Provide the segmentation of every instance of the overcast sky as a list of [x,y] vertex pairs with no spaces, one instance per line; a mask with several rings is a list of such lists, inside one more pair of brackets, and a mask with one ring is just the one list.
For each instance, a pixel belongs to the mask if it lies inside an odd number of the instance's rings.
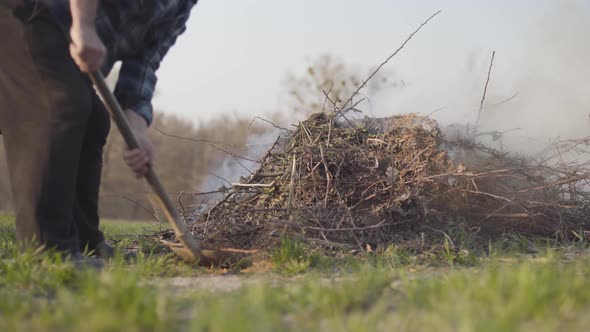
[[[328,52],[342,59],[347,63],[369,67],[377,65],[402,43],[419,24],[436,11],[442,10],[441,14],[427,25],[387,67],[406,81],[415,83],[414,90],[395,99],[409,101],[421,95],[420,107],[448,106],[450,98],[439,87],[456,85],[460,80],[469,82],[458,89],[481,91],[481,76],[464,79],[472,71],[479,71],[484,76],[491,51],[496,49],[495,80],[494,93],[500,98],[513,92],[514,72],[526,72],[520,66],[531,54],[531,49],[544,43],[545,28],[557,33],[553,40],[559,40],[560,26],[571,20],[568,16],[553,14],[563,8],[565,3],[579,4],[573,12],[588,18],[589,1],[577,0],[421,0],[417,1],[385,0],[200,0],[193,11],[187,30],[167,56],[159,72],[158,95],[153,102],[158,110],[183,116],[196,122],[205,121],[220,113],[236,111],[253,117],[281,108],[278,97],[281,91],[281,82],[289,72],[295,73],[304,72],[306,57]],[[374,101],[376,105],[392,104],[390,96]],[[463,91],[476,104],[480,96]],[[588,43],[588,39],[578,42]]]

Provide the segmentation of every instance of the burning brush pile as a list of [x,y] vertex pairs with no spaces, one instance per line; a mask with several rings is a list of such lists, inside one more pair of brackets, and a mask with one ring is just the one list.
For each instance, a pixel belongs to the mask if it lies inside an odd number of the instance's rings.
[[268,249],[278,244],[283,236],[293,237],[316,247],[351,249],[370,247],[374,249],[383,248],[390,244],[426,236],[441,236],[452,230],[460,229],[468,231],[484,240],[506,232],[553,237],[585,236],[585,231],[590,229],[590,218],[587,211],[590,200],[588,182],[590,166],[571,156],[578,155],[589,161],[588,140],[558,142],[537,158],[521,158],[476,144],[475,135],[444,136],[435,120],[417,115],[403,115],[380,119],[348,120],[341,114],[319,113],[300,123],[297,129],[278,139],[273,147],[262,157],[258,170],[229,189],[218,203],[207,210],[187,214],[187,219],[195,237],[203,243],[247,249]]

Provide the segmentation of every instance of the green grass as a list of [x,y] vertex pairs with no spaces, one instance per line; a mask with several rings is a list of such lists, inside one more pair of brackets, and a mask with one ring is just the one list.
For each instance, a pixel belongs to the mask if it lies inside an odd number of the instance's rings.
[[[127,235],[138,235],[149,234],[155,231],[164,230],[168,228],[167,225],[151,221],[138,221],[116,220],[107,220],[109,219],[101,221],[101,228],[107,237],[117,237]],[[15,225],[13,216],[0,213],[0,229],[8,233],[13,233]]]
[[[420,252],[401,246],[392,246],[381,254],[370,254],[361,258],[321,256],[295,240],[284,239],[281,247],[269,253],[273,271],[253,274],[242,272],[241,279],[253,281],[234,291],[214,291],[206,287],[181,287],[170,284],[170,277],[206,278],[223,273],[184,264],[169,254],[140,254],[138,262],[130,265],[119,257],[100,273],[80,271],[54,253],[16,252],[14,246],[14,228],[10,216],[0,216],[0,324],[1,331],[316,331],[586,331],[590,321],[590,261],[586,243],[576,243],[565,249],[542,241],[532,241],[519,237],[508,237],[479,251],[464,243],[443,238],[436,250]],[[104,231],[122,247],[142,237],[127,240],[126,235],[141,235],[159,226],[125,222],[105,222]]]
[[281,243],[281,246],[271,252],[271,260],[276,272],[288,275],[294,275],[303,273],[307,271],[312,267],[320,266],[321,258],[317,253],[310,253],[309,249],[305,247],[302,243],[292,239],[284,238]]

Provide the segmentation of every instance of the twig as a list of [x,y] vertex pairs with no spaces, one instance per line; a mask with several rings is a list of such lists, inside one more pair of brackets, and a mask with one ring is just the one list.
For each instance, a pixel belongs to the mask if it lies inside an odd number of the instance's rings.
[[508,130],[502,131],[495,130],[493,131],[481,132],[476,134],[476,137],[485,136],[490,136],[494,142],[500,139],[507,133],[518,130],[522,130],[522,128],[513,128]]
[[558,186],[574,182],[577,182],[588,178],[588,175],[582,175],[576,177],[570,178],[560,179],[551,183],[531,188],[528,188],[517,191],[519,193],[526,193],[526,192],[539,190],[551,187]]
[[123,239],[132,238],[151,238],[155,235],[151,234],[118,234],[116,235],[110,235],[108,236],[110,239],[114,239],[125,238]]
[[382,221],[375,225],[360,227],[354,227],[334,229],[327,228],[311,227],[304,227],[305,229],[318,231],[329,232],[351,232],[367,230],[380,228],[393,226],[397,226],[401,224],[407,223],[408,222],[387,223],[386,224],[384,219],[383,221]]
[[102,198],[121,198],[126,200],[136,205],[146,212],[155,220],[159,222],[160,222],[160,219],[155,215],[146,207],[138,202],[132,199],[122,195],[109,194],[111,195],[101,195]]
[[154,197],[147,183],[145,182],[144,181],[144,185],[146,189],[146,192],[144,193],[147,197],[153,209],[153,214],[156,218],[156,220],[160,221],[159,214],[158,216],[158,211],[157,207],[158,205],[154,199]]
[[445,237],[450,243],[452,248],[455,248],[455,246],[450,236],[445,232],[441,230],[436,229],[428,225],[424,224],[423,226],[433,231],[443,234]]
[[293,204],[294,194],[295,182],[296,162],[296,157],[297,156],[293,155],[292,165],[290,177],[289,192],[288,201],[288,205],[287,214],[290,215],[292,210]]
[[[261,162],[258,160],[256,160],[238,155],[230,152],[226,150],[216,146],[212,144],[208,144],[212,147],[231,156],[239,163],[240,162],[236,159],[241,159],[252,162],[260,164]],[[247,169],[246,167],[242,165],[242,167],[246,168]]]
[[331,186],[331,178],[332,176],[330,171],[326,160],[325,157],[323,146],[320,141],[319,147],[320,151],[320,155],[325,169],[326,177],[326,189],[324,201],[324,207],[327,207],[327,203],[330,190]]
[[[366,100],[368,100],[369,104],[371,104],[369,99],[366,98],[368,97],[363,97],[356,102],[350,107],[346,109],[342,110],[341,109],[341,113],[345,113],[351,110],[355,111],[359,111],[356,108],[359,104]],[[359,93],[358,93],[356,94],[361,94]]]
[[163,135],[168,137],[196,142],[205,143],[211,147],[217,150],[225,153],[233,157],[240,166],[251,173],[251,171],[241,163],[238,159],[242,159],[256,163],[260,163],[260,161],[241,156],[230,152],[226,150],[215,145],[216,144],[222,144],[233,147],[238,147],[234,144],[230,144],[223,142],[216,142],[208,140],[202,139],[196,139],[170,134],[165,132],[160,129],[154,127],[154,130]]
[[368,143],[373,142],[385,145],[389,145],[389,143],[381,139],[375,138],[370,138],[366,140],[367,142]]
[[515,204],[513,200],[505,197],[500,196],[485,192],[471,190],[467,190],[463,189],[462,192],[471,193],[471,194],[488,196],[489,197],[504,201]]
[[274,173],[261,173],[253,174],[253,177],[258,178],[258,177],[263,178],[270,178],[282,176],[286,173],[282,172],[276,172]]
[[230,181],[225,178],[222,177],[211,172],[208,172],[208,174],[217,178],[223,181],[231,186],[233,184]]
[[336,103],[336,101],[333,101],[326,92],[322,90],[327,100],[333,105],[334,109],[334,110],[337,114],[341,114],[346,121],[348,122],[352,129],[353,128],[355,127],[350,120],[343,115]]
[[[281,138],[281,136],[278,136],[273,144],[270,148],[260,160],[261,160],[261,164],[264,164],[265,160],[272,155],[272,153],[275,149],[278,143]],[[262,170],[262,167],[261,168]]]
[[385,227],[396,226],[408,223],[406,221],[394,223],[385,223],[387,220],[383,220],[377,224],[368,226],[360,227],[336,228],[328,228],[308,226],[299,225],[288,221],[276,221],[279,223],[285,224],[291,226],[302,229],[318,231],[325,232],[351,232],[367,230],[381,228]]
[[300,129],[301,127],[304,133],[308,139],[310,144],[313,143],[313,139],[312,139],[310,131],[307,128],[303,122],[300,123]]
[[442,110],[444,110],[449,107],[445,106],[444,107],[440,107],[432,111],[428,114],[425,116],[429,117],[438,112]]
[[425,21],[412,33],[409,36],[396,51],[392,54],[383,62],[370,74],[350,97],[340,108],[341,109],[345,107],[350,103],[352,103],[353,98],[365,87],[369,80],[371,80],[380,70],[384,66],[403,49],[408,42],[431,20],[441,12],[440,10],[432,15]]
[[206,221],[208,221],[211,216],[212,213],[219,208],[226,202],[234,195],[234,192],[231,192],[226,195],[225,196],[219,203],[215,204],[212,208],[207,211],[206,210],[207,218],[206,216]]
[[241,209],[236,212],[266,212],[287,211],[287,209],[281,208],[265,208],[261,209]]
[[247,167],[239,161],[240,160],[235,157],[237,156],[233,156],[233,158],[240,167],[241,167],[249,173],[252,173],[252,171]]
[[333,123],[333,121],[334,120],[330,119],[329,124],[327,140],[326,147],[329,148],[330,144],[331,135]]
[[304,241],[308,241],[317,244],[321,244],[326,246],[340,248],[345,249],[349,249],[349,250],[354,248],[355,247],[347,244],[330,241],[326,239],[308,238],[303,238]]
[[186,210],[182,202],[182,198],[184,195],[185,194],[183,190],[179,195],[178,194],[177,201],[178,205],[183,213],[186,211]]
[[329,99],[328,95],[332,92],[334,85],[333,81],[327,93],[322,89],[322,91],[326,97],[324,100],[322,108],[322,112],[324,112],[326,107],[326,104]]
[[475,214],[475,216],[485,216],[485,218],[479,221],[481,222],[487,220],[485,219],[494,218],[500,218],[521,219],[531,219],[531,215],[527,213],[521,213],[505,214],[501,214],[496,213],[492,214],[488,214],[490,215],[482,214]]
[[487,75],[487,79],[485,84],[484,89],[483,95],[481,100],[477,118],[476,125],[479,124],[481,113],[483,109],[486,96],[489,82],[490,81],[491,73],[495,56],[495,51],[493,51],[488,72]]
[[269,120],[263,118],[258,116],[256,116],[252,121],[249,126],[250,129],[252,125],[257,119],[268,123],[274,127],[274,128],[287,131],[290,132],[290,130],[286,128],[282,127],[279,126]]
[[190,193],[191,196],[203,196],[207,195],[216,194],[226,193],[227,191],[227,189],[223,189],[225,190],[217,190],[205,192],[202,192]]
[[164,136],[177,139],[184,140],[201,143],[214,144],[220,144],[233,145],[224,142],[220,142],[203,139],[196,139],[187,137],[177,136],[179,135],[170,134],[154,126],[153,129]]
[[498,106],[511,101],[517,97],[519,96],[519,92],[516,93],[510,97],[502,101],[495,103],[494,103],[489,106]]
[[270,188],[274,186],[275,185],[274,182],[273,183],[267,184],[256,184],[238,183],[232,183],[232,186],[235,187],[254,188]]

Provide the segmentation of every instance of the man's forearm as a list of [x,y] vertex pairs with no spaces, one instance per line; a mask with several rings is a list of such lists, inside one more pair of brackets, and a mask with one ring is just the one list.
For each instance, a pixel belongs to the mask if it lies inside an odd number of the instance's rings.
[[72,22],[73,26],[94,26],[98,4],[99,0],[70,0],[70,5],[72,18]]
[[92,72],[98,70],[104,62],[107,50],[97,33],[95,26],[95,21],[97,16],[98,0],[70,0],[72,23],[70,34],[72,42],[70,46],[70,52],[73,59],[82,72]]
[[147,122],[145,121],[143,117],[142,117],[134,111],[130,109],[126,109],[125,112],[126,117],[130,126],[134,131],[145,132],[148,126],[147,127]]

